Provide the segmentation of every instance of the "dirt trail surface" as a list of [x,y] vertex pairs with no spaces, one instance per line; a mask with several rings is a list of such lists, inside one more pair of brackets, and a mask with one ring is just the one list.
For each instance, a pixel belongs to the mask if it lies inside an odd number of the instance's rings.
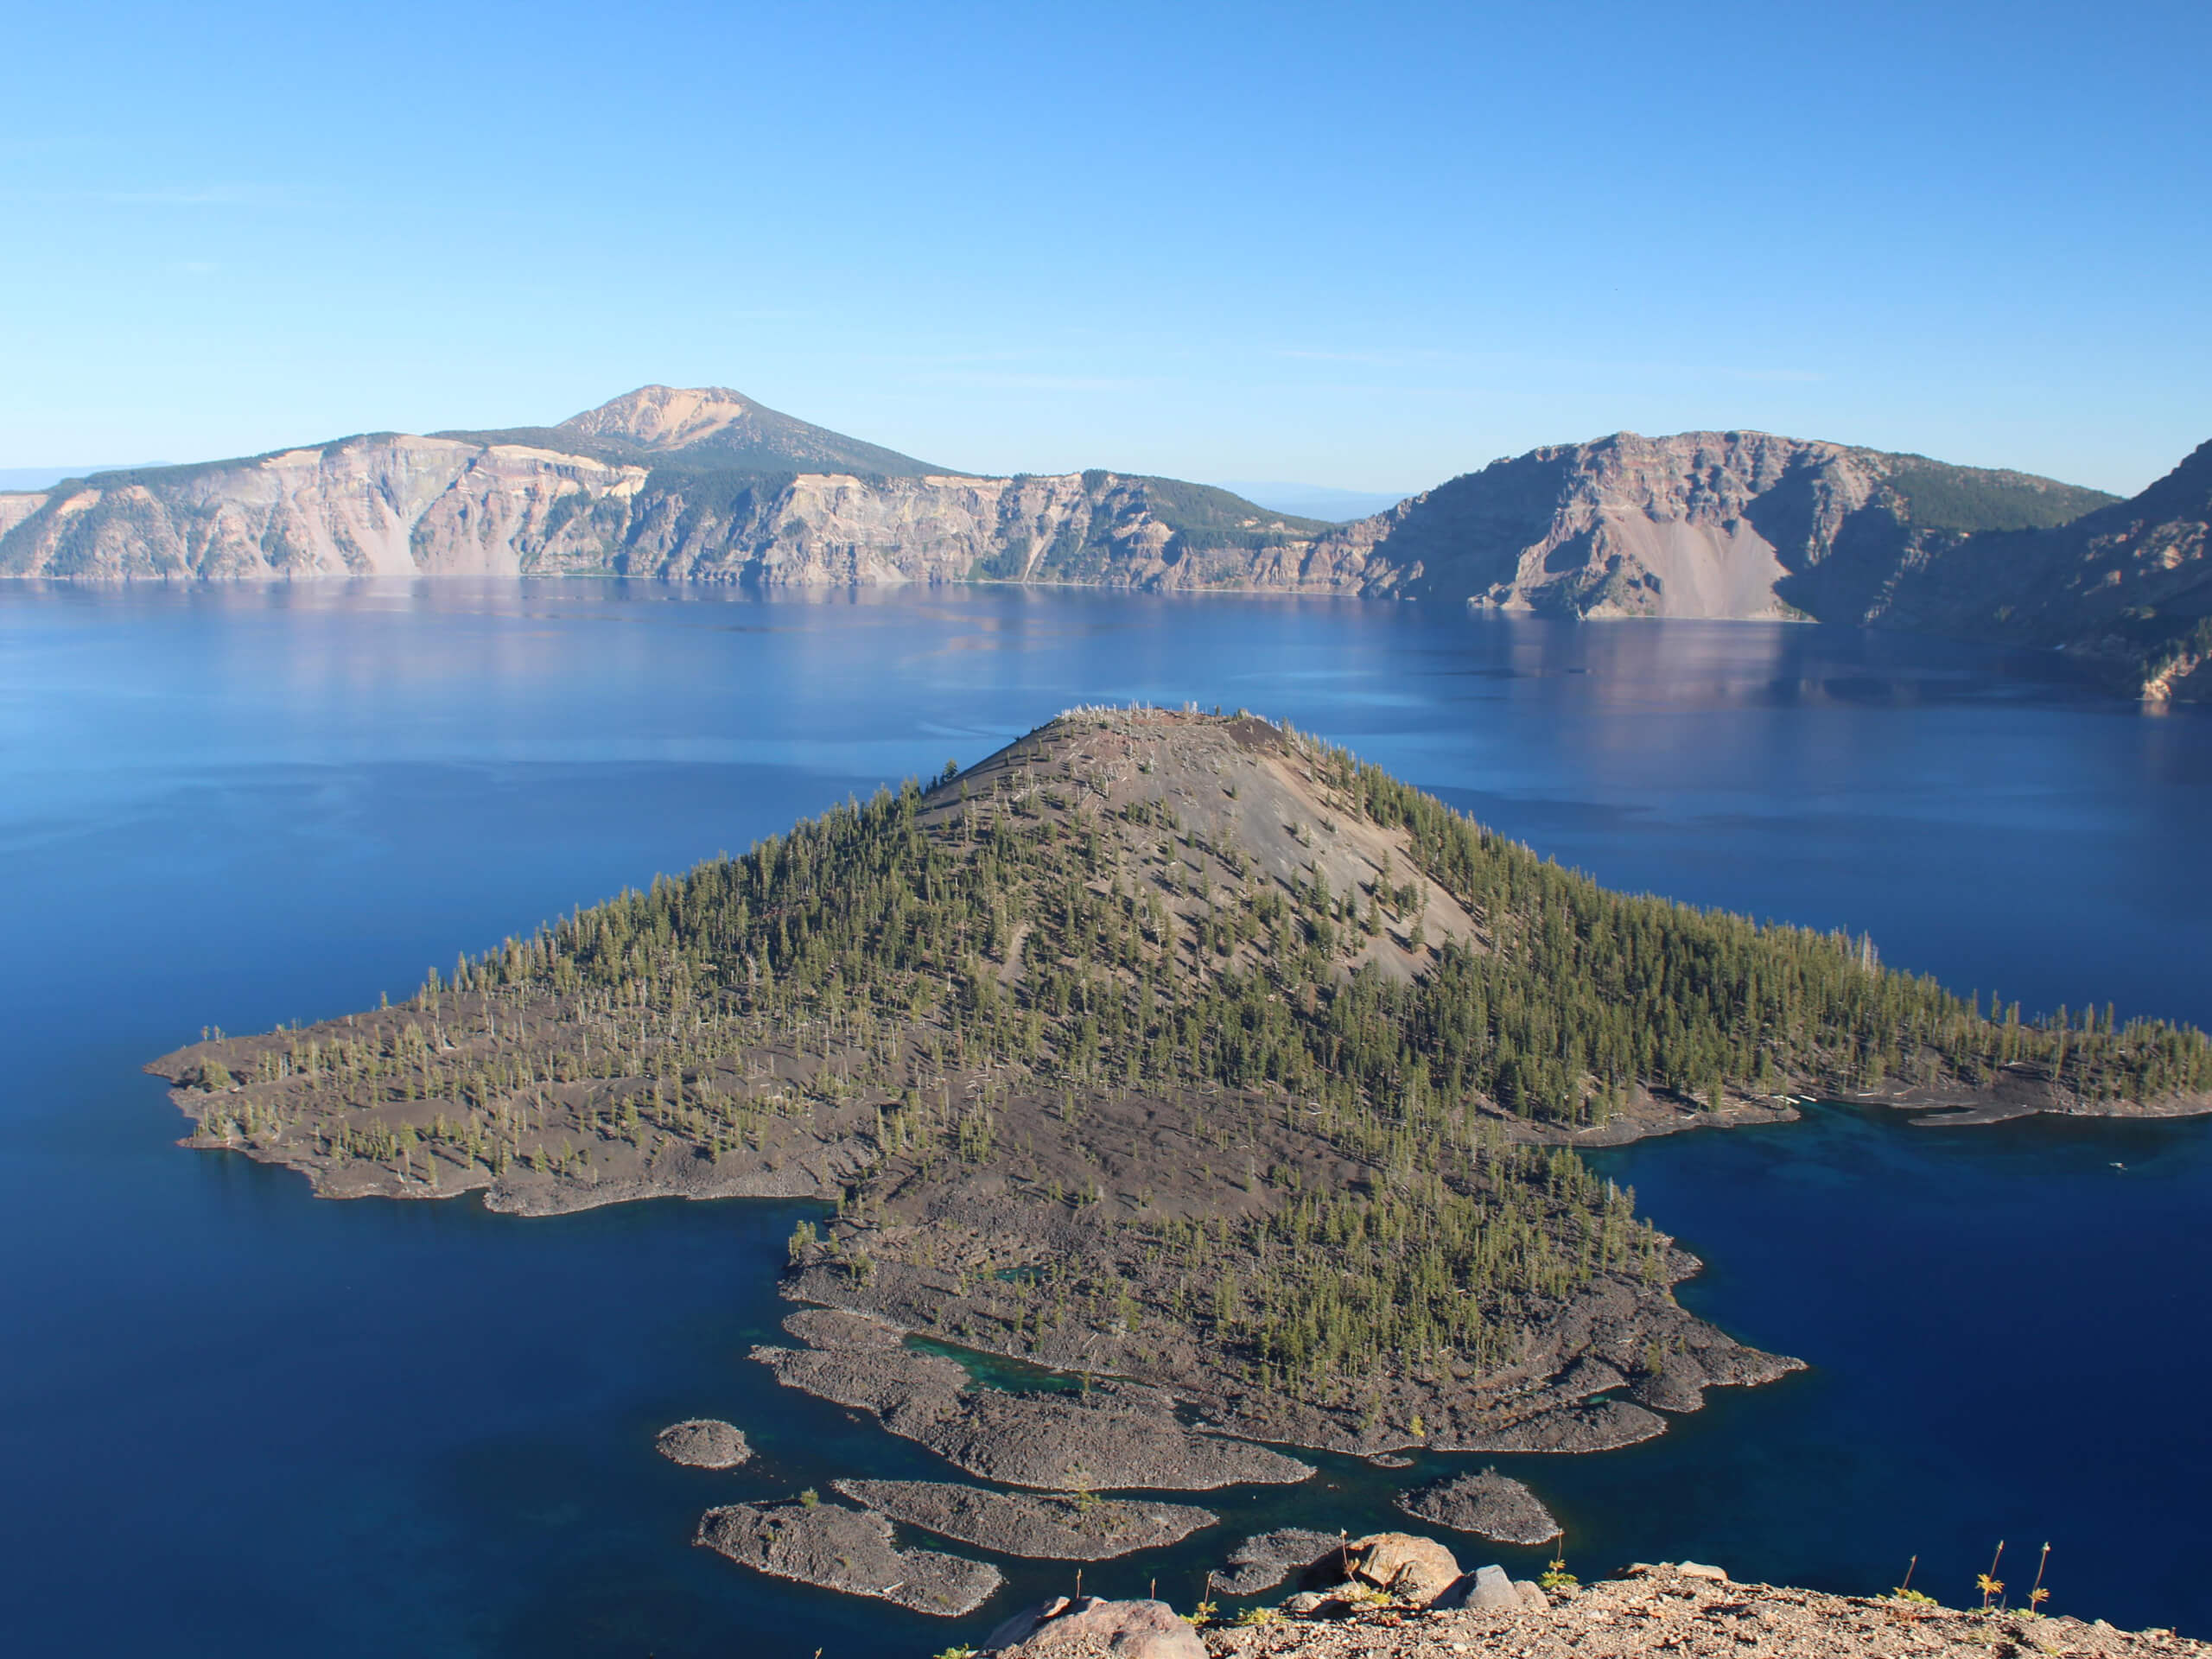
[[881,1516],[832,1504],[795,1503],[771,1505],[734,1504],[709,1510],[701,1520],[695,1541],[759,1572],[847,1593],[889,1600],[917,1611],[944,1617],[959,1617],[982,1605],[1004,1582],[996,1567],[930,1550],[900,1550],[893,1546],[892,1523]]
[[1202,1639],[1213,1659],[1262,1659],[1265,1656],[1299,1656],[1299,1659],[1444,1659],[1455,1655],[1491,1656],[1497,1659],[1912,1659],[1956,1656],[1956,1659],[2209,1659],[2212,1646],[2160,1630],[2129,1632],[2069,1617],[2034,1618],[1910,1604],[1891,1599],[1848,1597],[1698,1575],[1715,1569],[1660,1566],[1636,1571],[1633,1576],[1551,1596],[1548,1607],[1433,1611],[1382,1606],[1327,1622],[1286,1618],[1256,1627],[1206,1630]]
[[832,1484],[840,1493],[890,1518],[976,1548],[1026,1559],[1103,1560],[1173,1543],[1219,1521],[1214,1512],[1194,1506],[1154,1502],[1096,1498],[1088,1495],[1038,1495],[1002,1492],[947,1483],[840,1478]]

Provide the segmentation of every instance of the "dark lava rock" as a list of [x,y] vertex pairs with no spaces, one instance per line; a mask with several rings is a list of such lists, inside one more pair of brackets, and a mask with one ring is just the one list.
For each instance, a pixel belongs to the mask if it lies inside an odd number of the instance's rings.
[[1108,1601],[1095,1598],[1058,1598],[1007,1619],[985,1642],[986,1653],[1023,1656],[1023,1659],[1086,1659],[1109,1653],[1116,1659],[1207,1659],[1205,1646],[1192,1626],[1177,1616],[1166,1604],[1154,1600]]
[[738,1466],[748,1460],[753,1453],[743,1433],[729,1423],[717,1420],[689,1420],[664,1428],[656,1438],[656,1447],[664,1456],[678,1464],[709,1469],[726,1469]]
[[900,1327],[868,1314],[825,1307],[806,1307],[793,1313],[782,1321],[785,1331],[817,1349],[856,1348],[902,1350],[906,1333]]
[[1251,1443],[1189,1430],[1166,1411],[1135,1410],[1063,1395],[1017,1395],[985,1389],[968,1395],[959,1415],[937,1423],[914,1437],[961,1468],[982,1478],[1010,1484],[1058,1491],[1076,1487],[1203,1490],[1247,1484],[1294,1484],[1313,1475],[1313,1466]]
[[1498,1542],[1525,1546],[1541,1543],[1560,1535],[1560,1525],[1524,1484],[1487,1469],[1480,1473],[1456,1476],[1397,1497],[1396,1507],[1416,1518],[1457,1530],[1478,1534]]
[[1293,1573],[1303,1574],[1329,1556],[1345,1550],[1347,1558],[1339,1564],[1340,1576],[1350,1577],[1347,1541],[1339,1535],[1293,1528],[1254,1535],[1242,1541],[1229,1557],[1230,1571],[1215,1570],[1211,1578],[1210,1589],[1231,1597],[1248,1596],[1274,1587]]
[[1543,1412],[1514,1424],[1461,1441],[1459,1449],[1474,1452],[1580,1452],[1611,1450],[1651,1439],[1664,1432],[1665,1421],[1651,1411],[1625,1402],[1609,1402]]
[[1625,1387],[1628,1381],[1623,1373],[1602,1359],[1592,1356],[1586,1356],[1574,1362],[1558,1380],[1555,1386],[1562,1395],[1579,1400]]
[[1219,1520],[1213,1512],[1195,1506],[1085,1497],[1003,1492],[948,1483],[840,1478],[832,1484],[840,1493],[896,1520],[962,1542],[1003,1554],[1028,1559],[1103,1560],[1177,1541]]
[[985,1602],[1004,1582],[997,1569],[987,1564],[930,1550],[899,1550],[893,1546],[892,1523],[881,1516],[832,1504],[793,1503],[764,1506],[737,1504],[711,1510],[702,1518],[695,1541],[759,1572],[850,1594],[879,1598],[923,1613],[948,1617],[963,1616]]
[[902,1349],[850,1348],[797,1350],[763,1346],[753,1350],[752,1357],[769,1366],[780,1383],[833,1402],[875,1413],[893,1433],[917,1439],[932,1425],[961,1411],[966,1374],[953,1360]]
[[1669,1354],[1658,1371],[1647,1373],[1639,1378],[1630,1391],[1633,1397],[1643,1404],[1671,1412],[1686,1413],[1700,1409],[1704,1403],[1703,1390],[1709,1378],[1697,1362],[1686,1355]]
[[1312,1466],[1247,1441],[1188,1429],[1173,1414],[1170,1397],[1158,1389],[1109,1383],[1085,1394],[1016,1393],[971,1386],[967,1373],[952,1359],[882,1344],[880,1332],[893,1328],[859,1316],[809,1312],[786,1320],[787,1326],[826,1346],[797,1350],[762,1345],[752,1351],[786,1386],[876,1414],[891,1432],[920,1442],[968,1472],[1003,1484],[1058,1491],[1080,1489],[1204,1490],[1235,1484],[1296,1483],[1313,1474]]

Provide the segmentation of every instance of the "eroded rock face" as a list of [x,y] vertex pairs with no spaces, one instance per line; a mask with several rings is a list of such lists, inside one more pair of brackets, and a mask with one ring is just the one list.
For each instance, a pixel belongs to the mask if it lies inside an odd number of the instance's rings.
[[691,1420],[669,1426],[656,1437],[656,1448],[665,1457],[681,1465],[711,1469],[726,1469],[741,1465],[752,1457],[751,1449],[743,1433],[728,1422],[716,1420]]
[[1011,1618],[993,1632],[985,1645],[985,1652],[1023,1656],[1025,1659],[1085,1659],[1110,1653],[1114,1659],[1206,1659],[1206,1649],[1195,1630],[1164,1603],[1154,1600],[1109,1601],[1088,1597],[1073,1599],[1058,1598]]
[[[1565,615],[1884,620],[1986,633],[2000,605],[2006,637],[2028,637],[2031,614],[2055,596],[2120,626],[2133,599],[2104,601],[2107,568],[2176,615],[2200,616],[2205,515],[2164,514],[2172,531],[2148,537],[2120,521],[2086,542],[2035,542],[2111,498],[2026,474],[1947,467],[1922,458],[1754,432],[1626,433],[1498,461],[1357,523],[1327,527],[1179,481],[1103,472],[1000,478],[962,475],[767,410],[729,389],[648,386],[550,428],[435,435],[371,435],[254,458],[106,474],[54,491],[0,496],[0,574],[100,578],[299,578],[389,574],[609,574],[779,586],[879,585],[983,579],[1166,589],[1211,588],[1402,596]],[[1988,556],[1954,557],[1969,531],[1992,542]],[[2196,664],[2167,653],[2164,678],[2186,678]],[[2041,561],[2032,594],[2010,571]]]

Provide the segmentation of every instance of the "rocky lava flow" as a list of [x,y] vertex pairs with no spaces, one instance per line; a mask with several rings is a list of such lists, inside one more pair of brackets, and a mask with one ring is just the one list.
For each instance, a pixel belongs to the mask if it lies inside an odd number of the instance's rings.
[[930,1550],[900,1550],[893,1546],[892,1523],[881,1516],[826,1503],[801,1502],[769,1505],[733,1504],[709,1510],[701,1521],[695,1541],[762,1573],[847,1593],[888,1600],[917,1611],[943,1617],[959,1617],[982,1605],[1003,1583],[1002,1574],[987,1564]]
[[1067,1493],[1098,1489],[1205,1490],[1238,1484],[1296,1483],[1312,1475],[1313,1466],[1245,1441],[1188,1429],[1174,1416],[1169,1395],[1139,1385],[1109,1381],[1082,1393],[1014,1392],[973,1386],[958,1363],[904,1347],[893,1327],[854,1315],[809,1310],[792,1316],[786,1326],[814,1345],[800,1351],[765,1345],[753,1351],[785,1384],[836,1402],[874,1412],[890,1432],[918,1441],[969,1473],[1006,1484]]
[[1478,1534],[1497,1542],[1532,1547],[1560,1535],[1559,1523],[1524,1484],[1487,1469],[1482,1472],[1449,1478],[1398,1497],[1397,1506],[1410,1516],[1457,1530]]
[[832,1484],[839,1492],[890,1518],[963,1543],[1023,1559],[1102,1560],[1174,1543],[1218,1520],[1213,1512],[1191,1505],[1099,1498],[1089,1493],[1041,1495],[1002,1492],[947,1483],[840,1478]]

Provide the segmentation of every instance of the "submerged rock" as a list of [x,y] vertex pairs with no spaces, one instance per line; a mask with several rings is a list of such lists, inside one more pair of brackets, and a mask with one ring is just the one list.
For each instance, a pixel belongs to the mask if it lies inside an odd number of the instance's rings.
[[1212,1511],[1193,1506],[1077,1496],[1001,1492],[951,1483],[841,1478],[832,1484],[840,1493],[899,1522],[981,1548],[1028,1559],[1103,1560],[1177,1541],[1219,1520]]
[[885,1599],[913,1611],[944,1617],[960,1617],[982,1605],[1004,1582],[999,1570],[987,1564],[935,1551],[899,1549],[893,1546],[892,1524],[884,1516],[835,1504],[795,1502],[772,1505],[733,1504],[709,1510],[701,1522],[694,1541],[761,1573],[851,1594]]
[[725,1421],[700,1419],[678,1422],[660,1431],[654,1444],[662,1455],[677,1463],[690,1466],[720,1470],[742,1465],[753,1454],[744,1433]]
[[1509,1544],[1535,1545],[1560,1535],[1560,1525],[1527,1485],[1491,1470],[1453,1477],[1398,1496],[1395,1506],[1419,1519]]

